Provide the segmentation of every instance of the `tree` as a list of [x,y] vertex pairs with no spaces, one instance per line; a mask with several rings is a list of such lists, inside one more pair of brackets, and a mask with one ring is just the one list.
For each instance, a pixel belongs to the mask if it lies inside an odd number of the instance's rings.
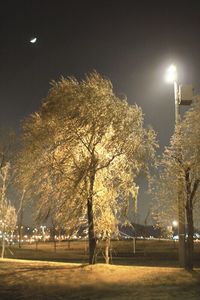
[[12,163],[14,171],[13,186],[14,192],[15,190],[15,195],[17,210],[17,215],[18,235],[19,237],[18,242],[19,248],[23,247],[21,242],[22,240],[23,228],[24,214],[25,210],[28,205],[31,205],[31,201],[32,193],[29,183],[29,180],[32,173],[32,165],[33,165],[30,159],[30,156],[27,158],[22,146],[20,142],[21,142],[20,137],[17,141],[15,148],[14,155],[13,160],[12,158]]
[[6,235],[11,233],[15,228],[16,224],[16,218],[17,220],[15,208],[11,205],[9,200],[7,198],[7,190],[9,179],[9,172],[10,166],[8,162],[5,165],[1,167],[0,172],[0,229],[2,237],[2,245],[1,258],[5,257],[4,256]]
[[22,231],[23,225],[23,221],[25,206],[25,188],[22,192],[19,203],[19,207],[17,212],[18,220],[18,237],[19,235],[18,242],[19,248],[21,248],[22,237],[23,229]]
[[23,163],[29,166],[28,176],[30,185],[32,185],[37,205],[37,211],[49,211],[45,209],[53,206],[54,212],[67,226],[76,226],[80,224],[80,220],[86,217],[88,221],[89,249],[89,264],[95,263],[95,256],[98,225],[106,220],[107,228],[101,230],[109,232],[116,219],[127,214],[130,198],[135,196],[138,188],[135,183],[135,178],[141,170],[148,172],[148,164],[153,157],[156,145],[155,134],[152,129],[144,130],[143,125],[143,117],[141,109],[136,105],[129,106],[125,99],[121,100],[114,94],[111,82],[94,72],[80,82],[73,78],[62,79],[57,82],[53,82],[50,90],[39,111],[27,118],[23,125],[23,139],[24,151],[26,159]]
[[12,156],[11,146],[12,146],[14,134],[10,131],[0,129],[0,133],[0,229],[2,237],[2,246],[1,257],[4,258],[6,235],[10,233],[14,230],[16,223],[16,213],[15,209],[11,204],[9,200],[9,196],[8,189],[10,184],[12,180],[12,174],[10,161]]
[[155,203],[157,204],[153,211],[157,214],[157,219],[167,220],[170,217],[178,215],[178,209],[177,201],[178,193],[181,193],[185,209],[188,234],[186,246],[186,268],[190,270],[193,268],[193,252],[194,246],[193,242],[194,228],[194,216],[198,205],[200,193],[200,145],[200,101],[197,99],[190,110],[186,113],[184,118],[180,124],[176,129],[176,131],[171,140],[170,146],[166,148],[162,158],[159,164],[159,174],[153,182],[152,187]]

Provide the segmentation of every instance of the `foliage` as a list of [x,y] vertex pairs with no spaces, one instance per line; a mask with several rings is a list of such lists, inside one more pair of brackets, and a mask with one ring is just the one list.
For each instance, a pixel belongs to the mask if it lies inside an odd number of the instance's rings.
[[153,178],[151,184],[151,191],[154,198],[154,213],[157,217],[157,221],[160,223],[167,222],[169,226],[175,217],[177,220],[178,209],[178,202],[177,204],[178,195],[180,195],[184,204],[187,221],[188,235],[188,245],[191,243],[189,251],[193,252],[193,236],[194,226],[193,219],[195,215],[197,222],[199,218],[200,180],[200,121],[199,123],[200,115],[200,100],[197,98],[190,110],[185,114],[184,118],[177,127],[175,133],[171,139],[170,146],[166,148],[164,153],[158,165],[158,175]]
[[10,233],[15,229],[16,223],[17,218],[15,209],[10,203],[10,202],[7,197],[7,190],[9,182],[10,176],[9,177],[10,166],[9,162],[4,162],[0,169],[0,228],[2,239],[2,250],[1,255],[2,259],[4,256],[5,246],[5,242],[6,234]]
[[[151,191],[154,198],[153,206],[154,214],[158,216],[157,220],[161,223],[166,222],[166,224],[170,225],[172,220],[177,217],[177,194],[179,183],[182,183],[183,198],[186,206],[187,196],[186,198],[187,190],[185,178],[187,171],[190,171],[191,193],[194,208],[199,207],[200,191],[198,182],[200,178],[200,124],[199,120],[200,116],[200,102],[197,98],[197,100],[186,114],[180,125],[177,129],[170,142],[170,146],[166,148],[162,158],[157,163],[157,173],[151,179]],[[198,211],[195,219],[198,223]]]
[[46,218],[51,214],[66,226],[74,227],[80,224],[81,220],[87,219],[89,227],[89,237],[95,240],[97,234],[107,235],[115,232],[119,218],[126,218],[130,199],[136,199],[138,188],[135,183],[135,178],[141,170],[147,173],[149,161],[154,157],[154,150],[156,146],[155,134],[152,129],[147,130],[143,129],[143,117],[141,109],[137,105],[129,106],[125,99],[121,100],[114,94],[111,82],[95,72],[79,82],[74,78],[61,79],[60,81],[52,83],[52,87],[38,112],[30,116],[23,125],[24,158],[21,164],[29,167],[26,178],[28,185],[33,187],[33,192],[37,201],[36,217],[40,219]]
[[10,204],[9,197],[8,188],[13,178],[13,170],[11,170],[11,166],[10,162],[13,156],[12,149],[13,151],[14,137],[14,133],[10,130],[6,130],[0,129],[0,229],[2,237],[2,246],[1,257],[4,258],[5,244],[5,238],[6,234],[10,233],[14,230],[16,223],[16,218],[17,220],[15,208]]

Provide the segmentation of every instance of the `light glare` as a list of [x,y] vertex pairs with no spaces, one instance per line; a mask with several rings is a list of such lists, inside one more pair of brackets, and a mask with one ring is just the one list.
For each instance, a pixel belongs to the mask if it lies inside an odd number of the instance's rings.
[[171,83],[175,82],[177,79],[177,73],[176,66],[174,65],[170,65],[166,72],[166,74],[165,78],[166,82]]
[[178,226],[178,223],[175,219],[172,223],[173,226],[176,227]]

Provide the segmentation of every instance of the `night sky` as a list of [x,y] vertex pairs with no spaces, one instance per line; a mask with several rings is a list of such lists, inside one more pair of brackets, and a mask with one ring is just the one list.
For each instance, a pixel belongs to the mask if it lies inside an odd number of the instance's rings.
[[[36,110],[47,93],[49,88],[49,82],[60,77],[73,75],[80,79],[87,73],[94,70],[111,79],[116,95],[127,95],[129,103],[136,103],[141,106],[145,115],[145,125],[150,124],[158,133],[161,149],[168,143],[174,127],[174,110],[173,87],[164,82],[164,73],[169,64],[173,63],[177,65],[179,82],[184,83],[200,83],[200,4],[196,1],[161,1],[96,0],[90,1],[84,0],[62,1],[30,0],[22,1],[18,0],[1,2],[0,17],[0,125],[4,127],[13,127],[18,131],[20,121]],[[148,198],[144,194],[141,198],[139,207],[144,209],[143,216],[148,206]],[[38,39],[37,44],[32,44],[28,41],[35,35]]]

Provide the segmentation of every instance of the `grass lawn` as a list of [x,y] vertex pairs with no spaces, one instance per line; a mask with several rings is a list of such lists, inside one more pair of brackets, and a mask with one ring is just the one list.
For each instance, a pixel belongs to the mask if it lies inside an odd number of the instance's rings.
[[[178,243],[166,240],[137,240],[136,247],[136,253],[133,252],[133,241],[129,240],[125,240],[121,241],[111,241],[111,263],[115,265],[128,265],[143,266],[178,267]],[[76,263],[81,263],[83,264],[88,262],[88,241],[78,240],[77,241],[65,242],[58,242],[56,248],[56,253],[54,250],[54,244],[51,242],[40,242],[37,247],[36,251],[36,244],[23,244],[21,249],[19,249],[17,244],[10,247],[10,252],[7,248],[5,255],[6,258],[11,258],[35,260]],[[194,267],[200,267],[200,243],[195,243],[195,260]],[[98,254],[97,258],[100,263],[104,262],[103,254],[104,248],[104,244],[98,244]]]
[[172,299],[180,300],[200,299],[200,269],[198,268],[189,273],[180,268],[164,267],[121,266],[99,264],[92,266],[85,264],[60,263],[56,262],[32,261],[9,259],[0,260],[0,300],[20,300],[27,299],[31,300],[66,299],[79,299],[83,300],[108,299],[123,300],[136,299],[140,300],[147,299],[155,299],[159,300]]

